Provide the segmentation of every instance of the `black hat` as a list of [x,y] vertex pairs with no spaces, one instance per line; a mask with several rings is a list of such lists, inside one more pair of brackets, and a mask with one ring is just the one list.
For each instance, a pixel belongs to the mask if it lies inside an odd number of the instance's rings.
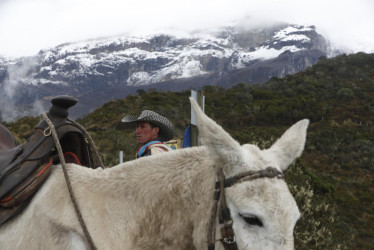
[[125,116],[121,121],[129,125],[135,124],[142,121],[145,122],[149,122],[155,124],[158,128],[159,126],[160,130],[158,134],[159,137],[165,141],[167,141],[171,140],[174,136],[174,128],[172,124],[166,117],[162,116],[157,113],[153,111],[148,110],[144,110],[137,118],[135,115],[131,115]]

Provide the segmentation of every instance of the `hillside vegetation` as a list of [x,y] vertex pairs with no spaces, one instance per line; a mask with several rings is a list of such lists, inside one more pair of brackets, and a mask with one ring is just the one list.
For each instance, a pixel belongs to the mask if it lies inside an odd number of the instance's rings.
[[[317,64],[303,72],[280,79],[272,78],[265,84],[259,85],[239,84],[228,90],[217,86],[205,86],[202,91],[206,98],[206,113],[217,122],[241,143],[254,143],[263,148],[270,146],[289,126],[301,119],[308,118],[311,122],[308,132],[306,148],[301,158],[286,171],[287,182],[298,203],[302,216],[295,229],[295,249],[371,249],[374,245],[374,84],[374,54],[359,53],[352,55],[342,55],[332,59],[321,59]],[[137,95],[109,102],[78,121],[88,130],[96,142],[105,164],[109,166],[118,164],[118,152],[123,149],[126,161],[133,159],[137,147],[133,129],[125,129],[120,121],[124,115],[138,114],[145,109],[153,110],[170,118],[176,129],[176,138],[183,138],[183,134],[190,121],[189,91],[175,93],[152,90],[147,92],[140,90]],[[29,136],[40,117],[24,117],[15,122],[6,124],[14,133],[20,143]]]

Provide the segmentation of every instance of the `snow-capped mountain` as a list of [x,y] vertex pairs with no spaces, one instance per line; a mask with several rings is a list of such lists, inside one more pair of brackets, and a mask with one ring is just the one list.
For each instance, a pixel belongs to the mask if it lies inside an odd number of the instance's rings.
[[[324,38],[317,33],[314,26],[280,25],[271,29],[246,31],[231,27],[208,33],[196,33],[183,36],[161,34],[142,37],[124,36],[107,38],[60,45],[54,48],[41,50],[35,57],[11,59],[0,58],[0,94],[3,120],[9,120],[20,115],[37,115],[48,106],[51,96],[66,94],[77,97],[81,101],[71,116],[76,117],[89,112],[113,98],[123,98],[139,89],[151,88],[176,91],[189,88],[199,88],[207,84],[228,87],[241,82],[252,83],[263,83],[272,77],[281,77],[301,71],[317,62],[321,56],[326,56],[328,52],[328,44]],[[15,111],[22,113],[11,113]]]

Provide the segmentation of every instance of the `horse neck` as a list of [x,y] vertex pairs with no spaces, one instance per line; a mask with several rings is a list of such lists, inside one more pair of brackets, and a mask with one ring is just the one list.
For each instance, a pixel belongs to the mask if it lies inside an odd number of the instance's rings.
[[192,206],[187,202],[196,203],[197,200],[201,207],[205,206],[209,207],[212,198],[215,178],[215,171],[213,161],[207,157],[207,153],[203,147],[194,147],[142,158],[124,163],[107,169],[95,169],[83,168],[75,166],[69,167],[71,181],[77,192],[82,194],[80,199],[85,199],[87,204],[91,203],[91,200],[104,199],[107,204],[113,203],[113,206],[122,203],[128,203],[137,204],[140,206],[149,206],[163,200],[172,204],[177,205],[182,203],[186,206]]
[[185,149],[143,158],[122,164],[103,171],[104,176],[95,184],[100,186],[101,191],[105,189],[108,195],[116,197],[123,200],[124,206],[128,208],[128,213],[142,213],[138,210],[144,208],[144,213],[147,213],[147,208],[154,211],[159,210],[164,213],[169,212],[164,210],[169,210],[175,212],[180,211],[186,215],[191,211],[190,220],[194,215],[201,224],[201,218],[208,218],[209,216],[201,217],[208,214],[202,214],[210,211],[210,205],[212,201],[215,176],[213,163],[208,157],[203,147],[196,147],[198,148]]
[[[213,164],[206,156],[205,150],[201,147],[197,147],[164,154],[160,154],[150,157],[145,157],[118,165],[104,171],[102,179],[104,183],[114,183],[105,187],[116,186],[117,192],[124,191],[121,195],[128,194],[128,192],[133,190],[147,192],[143,194],[146,196],[148,192],[152,196],[163,192],[168,193],[172,191],[178,192],[179,189],[186,189],[184,195],[188,193],[195,195],[194,190],[199,190],[199,194],[203,190],[207,189],[212,190],[215,176]],[[109,192],[115,191],[110,188]]]

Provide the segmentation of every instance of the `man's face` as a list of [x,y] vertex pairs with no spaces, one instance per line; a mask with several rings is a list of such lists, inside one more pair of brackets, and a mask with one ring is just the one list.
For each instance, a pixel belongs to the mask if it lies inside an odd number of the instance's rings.
[[139,144],[143,144],[148,142],[158,137],[159,128],[157,127],[152,128],[149,122],[138,122],[136,128],[136,133],[137,141]]

